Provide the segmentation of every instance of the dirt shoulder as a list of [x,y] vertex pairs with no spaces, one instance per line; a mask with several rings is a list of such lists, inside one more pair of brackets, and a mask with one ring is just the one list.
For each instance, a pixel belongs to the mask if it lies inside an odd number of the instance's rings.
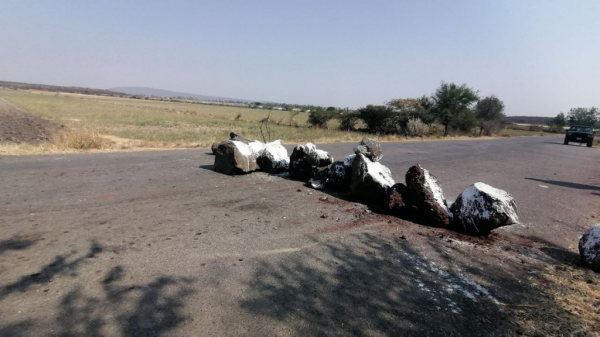
[[63,128],[61,125],[32,115],[1,99],[0,100],[0,142],[6,142],[22,144],[38,145],[51,140],[52,135]]

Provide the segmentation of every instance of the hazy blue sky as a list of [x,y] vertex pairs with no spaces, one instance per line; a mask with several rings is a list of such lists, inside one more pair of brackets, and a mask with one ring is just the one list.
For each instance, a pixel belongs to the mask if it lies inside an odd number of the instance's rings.
[[382,103],[393,98],[413,97],[432,93],[441,81],[466,83],[484,95],[495,94],[505,101],[508,115],[553,115],[577,106],[600,106],[600,0],[428,1],[323,1],[225,1],[79,1],[50,1],[2,0],[0,6],[0,80],[107,88],[121,86],[143,86],[208,95],[283,102],[356,107]]

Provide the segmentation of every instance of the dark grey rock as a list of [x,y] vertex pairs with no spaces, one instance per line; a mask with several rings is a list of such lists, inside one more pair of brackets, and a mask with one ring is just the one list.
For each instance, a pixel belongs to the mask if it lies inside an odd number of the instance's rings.
[[406,175],[406,185],[408,189],[411,202],[423,216],[435,226],[445,227],[449,226],[451,218],[443,192],[436,178],[418,164],[409,169]]
[[359,199],[374,203],[381,202],[385,200],[387,194],[387,190],[395,184],[389,169],[383,165],[377,162],[373,162],[364,155],[359,153],[354,160],[352,166],[352,174],[351,191],[353,195]]
[[354,148],[354,152],[357,154],[362,154],[374,162],[378,162],[382,159],[383,155],[381,148],[380,143],[368,138],[363,138]]

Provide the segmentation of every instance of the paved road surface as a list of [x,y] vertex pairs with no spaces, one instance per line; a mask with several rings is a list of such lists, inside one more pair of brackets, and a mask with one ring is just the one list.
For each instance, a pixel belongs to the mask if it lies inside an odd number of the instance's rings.
[[[575,264],[577,240],[581,233],[600,218],[600,151],[579,146],[562,146],[560,138],[538,137],[495,140],[385,143],[382,163],[388,166],[398,182],[410,166],[419,162],[439,179],[450,201],[473,182],[482,181],[510,192],[515,197],[523,225],[500,230],[490,238],[474,238],[367,211],[366,207],[346,200],[346,196],[332,195],[308,189],[302,183],[260,173],[231,177],[212,172],[214,157],[205,150],[160,151],[0,158],[0,335],[140,335],[198,336],[203,335],[471,335],[508,335],[542,326],[553,318],[528,307],[532,303],[562,310],[543,289],[532,290],[530,273],[549,264]],[[352,152],[352,144],[321,144],[338,159]],[[573,317],[559,332],[576,331],[582,325]]]

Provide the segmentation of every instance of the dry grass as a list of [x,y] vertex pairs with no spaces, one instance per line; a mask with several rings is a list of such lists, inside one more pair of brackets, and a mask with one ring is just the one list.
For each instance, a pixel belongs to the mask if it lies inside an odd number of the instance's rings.
[[52,143],[58,150],[65,150],[72,149],[79,150],[102,149],[108,146],[106,139],[101,136],[98,132],[92,129],[79,129],[77,130],[71,129],[61,130],[53,136]]
[[[599,275],[588,268],[556,266],[547,266],[541,276],[549,281],[550,289],[556,303],[570,314],[578,318],[578,320],[586,325],[586,330],[592,332],[596,332],[595,336],[600,336],[600,291],[598,282],[600,281]],[[552,324],[561,324],[561,317],[557,314],[556,321]]]
[[[328,122],[329,129],[310,128],[307,124],[307,113],[300,113],[292,122],[290,113],[286,111],[271,111],[236,107],[183,103],[178,103],[76,94],[37,93],[0,90],[0,97],[30,113],[66,126],[72,130],[97,130],[93,137],[83,134],[64,135],[53,144],[45,144],[37,151],[42,153],[91,149],[114,150],[144,148],[176,148],[209,147],[212,143],[227,139],[230,131],[235,131],[244,135],[248,138],[262,140],[259,121],[271,113],[272,140],[279,139],[288,144],[296,144],[310,141],[316,143],[356,142],[366,136],[380,141],[446,140],[461,139],[483,139],[488,138],[450,137],[408,138],[396,135],[374,135],[361,132],[348,132],[335,129],[337,121]],[[15,153],[17,148],[23,149],[23,153],[32,153],[32,149],[26,146],[3,146],[2,154]],[[535,132],[519,131],[519,135],[507,130],[506,136],[529,136],[540,134]],[[109,139],[108,144],[102,144],[98,133]]]

